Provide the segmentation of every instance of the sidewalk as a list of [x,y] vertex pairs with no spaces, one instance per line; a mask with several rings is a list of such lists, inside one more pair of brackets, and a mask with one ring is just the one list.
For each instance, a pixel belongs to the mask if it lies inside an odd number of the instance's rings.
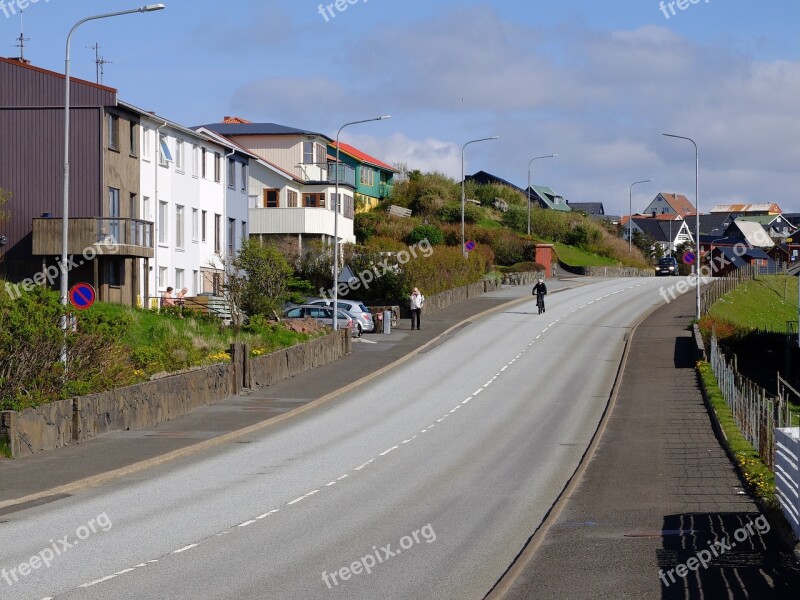
[[[530,298],[530,286],[510,287],[454,305],[428,316],[423,315],[421,331],[411,331],[409,320],[401,321],[390,335],[366,334],[359,340],[354,340],[353,351],[350,356],[297,377],[207,406],[153,428],[134,431],[118,431],[102,435],[88,442],[18,460],[0,460],[0,505],[12,500],[46,492],[55,488],[166,455],[274,418],[333,392],[395,362],[465,320],[520,298]],[[589,278],[573,278],[547,283],[552,292],[578,285]],[[25,507],[25,505],[0,507],[0,516]],[[51,496],[34,502],[41,503],[56,499]]]
[[[690,334],[686,329],[694,315],[694,296],[688,293],[655,312],[642,323],[634,335],[616,403],[594,457],[550,531],[503,599],[508,600],[564,598],[575,599],[625,598],[670,599],[750,598],[759,600],[800,597],[800,571],[773,531],[761,535],[768,525],[744,491],[736,473],[714,435],[695,373]],[[710,556],[706,569],[697,561]],[[753,533],[744,529],[751,521]],[[711,555],[712,545],[719,557]]]

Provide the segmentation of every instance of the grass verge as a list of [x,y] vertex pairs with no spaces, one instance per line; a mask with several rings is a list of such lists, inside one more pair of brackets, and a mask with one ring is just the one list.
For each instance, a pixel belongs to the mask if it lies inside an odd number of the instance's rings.
[[774,276],[760,276],[754,280],[743,283],[717,301],[711,308],[710,313],[713,317],[726,321],[739,328],[750,329],[763,329],[782,332],[786,331],[787,321],[797,321],[798,299],[797,278],[790,276],[776,275]]
[[710,364],[704,361],[698,361],[697,369],[708,400],[713,409],[718,423],[724,435],[724,444],[729,451],[736,459],[736,465],[748,486],[750,493],[763,500],[770,508],[779,509],[779,505],[775,493],[774,473],[764,464],[756,451],[744,437],[735,421],[718,385],[717,381]]

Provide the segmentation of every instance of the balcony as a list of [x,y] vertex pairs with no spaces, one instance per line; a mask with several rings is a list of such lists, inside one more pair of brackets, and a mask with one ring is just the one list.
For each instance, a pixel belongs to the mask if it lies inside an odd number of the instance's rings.
[[[255,235],[319,235],[333,237],[334,231],[334,212],[326,208],[250,208],[249,213],[249,220],[248,225],[249,233]],[[347,242],[354,242],[353,225],[353,219],[344,217],[340,214],[338,222],[338,229],[339,237]]]
[[[68,253],[74,255],[81,254],[90,247],[98,254],[106,254],[124,257],[152,258],[154,254],[153,223],[136,219],[120,218],[69,218]],[[62,218],[35,218],[33,222],[33,254],[39,256],[60,256],[62,251]]]
[[[348,185],[352,187],[356,187],[355,176],[356,173],[354,169],[348,165],[340,162],[339,165],[339,185]],[[336,180],[335,174],[336,172],[336,162],[329,162],[327,171],[328,175],[328,183],[335,184]]]

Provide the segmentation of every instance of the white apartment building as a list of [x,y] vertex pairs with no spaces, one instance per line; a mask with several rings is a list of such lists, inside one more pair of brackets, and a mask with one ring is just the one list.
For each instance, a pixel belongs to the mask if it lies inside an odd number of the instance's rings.
[[248,236],[248,169],[250,157],[231,143],[225,144],[222,138],[198,132],[143,110],[128,106],[140,113],[141,163],[141,189],[139,215],[141,219],[154,222],[155,254],[148,273],[150,297],[145,304],[150,307],[158,307],[158,298],[171,286],[176,292],[185,287],[190,297],[205,294],[219,295],[224,281],[224,264],[241,246],[241,240]]

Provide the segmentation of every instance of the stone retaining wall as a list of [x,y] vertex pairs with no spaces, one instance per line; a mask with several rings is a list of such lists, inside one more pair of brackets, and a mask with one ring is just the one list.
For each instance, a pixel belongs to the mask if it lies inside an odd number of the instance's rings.
[[210,365],[160,379],[100,393],[56,402],[19,412],[13,411],[0,411],[0,439],[10,448],[12,457],[19,458],[85,441],[105,432],[145,428],[176,418],[198,407],[214,403],[239,393],[243,387],[261,387],[272,384],[342,358],[351,352],[350,330],[341,331],[259,357],[250,358],[246,345],[236,344],[231,348],[231,363]]
[[655,273],[654,269],[641,269],[629,267],[576,267],[558,263],[561,269],[572,274],[597,277],[654,277]]

